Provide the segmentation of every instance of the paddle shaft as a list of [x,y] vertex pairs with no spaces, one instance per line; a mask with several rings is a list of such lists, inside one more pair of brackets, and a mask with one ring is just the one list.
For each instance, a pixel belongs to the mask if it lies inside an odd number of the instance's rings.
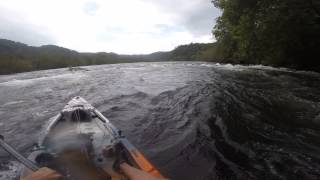
[[28,168],[33,171],[37,171],[39,168],[35,163],[28,159],[23,156],[18,152],[11,146],[5,142],[3,137],[4,136],[0,135],[0,146],[6,151],[20,162],[26,166]]

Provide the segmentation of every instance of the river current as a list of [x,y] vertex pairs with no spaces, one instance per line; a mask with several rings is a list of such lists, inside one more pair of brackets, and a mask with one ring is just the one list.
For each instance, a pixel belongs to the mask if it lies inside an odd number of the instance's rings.
[[[139,63],[93,66],[76,69],[59,69],[0,76],[0,134],[4,135],[7,141],[26,156],[38,138],[40,132],[48,120],[59,112],[69,100],[76,96],[81,96],[103,113],[115,126],[122,130],[129,140],[143,152],[165,176],[176,180],[213,179],[320,179],[320,73],[307,72],[259,66],[224,65],[200,62],[164,62],[162,63]],[[0,179],[16,179],[19,169],[19,164],[11,158],[4,151],[0,150]]]

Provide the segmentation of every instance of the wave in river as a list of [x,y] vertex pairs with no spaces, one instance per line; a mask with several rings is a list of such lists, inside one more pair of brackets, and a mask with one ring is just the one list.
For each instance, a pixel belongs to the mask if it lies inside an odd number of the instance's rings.
[[[65,103],[73,97],[81,95],[96,107],[118,127],[123,131],[125,135],[155,163],[163,173],[172,179],[318,179],[320,175],[320,77],[319,73],[295,71],[288,69],[280,69],[263,66],[256,66],[224,65],[209,63],[202,63],[178,62],[176,63],[139,63],[85,67],[88,71],[71,72],[66,69],[43,71],[6,76],[0,76],[0,114],[1,120],[0,130],[14,146],[26,154],[37,139],[38,132],[47,120],[61,110]],[[2,177],[7,177],[7,172],[15,172],[9,168],[8,163],[1,163]],[[10,162],[9,158],[1,152],[3,162]],[[23,141],[21,137],[29,137]]]

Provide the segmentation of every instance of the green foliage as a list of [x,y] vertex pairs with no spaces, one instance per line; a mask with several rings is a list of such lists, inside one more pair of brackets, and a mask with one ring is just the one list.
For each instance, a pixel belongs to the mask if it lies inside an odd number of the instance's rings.
[[32,47],[24,44],[2,39],[0,39],[0,74],[5,74],[29,71],[50,69],[68,67],[91,65],[95,65],[117,63],[144,62],[165,61],[211,61],[216,59],[216,43],[202,44],[195,43],[180,46],[169,52],[158,52],[146,55],[120,55],[113,53],[106,53],[102,52],[98,53],[81,53],[57,46],[50,45],[38,47]]
[[216,53],[216,44],[214,43],[203,44],[198,43],[194,43],[187,45],[183,45],[179,46],[172,51],[170,52],[169,59],[175,61],[212,61],[217,58],[216,57],[215,55]]
[[212,0],[213,4],[222,10],[222,14],[217,20],[213,33],[217,40],[217,43],[182,45],[170,52],[159,52],[147,55],[120,55],[112,53],[80,53],[67,49],[51,45],[38,47],[33,47],[7,40],[0,40],[0,74],[4,74],[27,71],[86,65],[132,62],[151,61],[162,61],[166,60],[181,61],[211,61],[229,63],[262,64],[268,65],[294,67],[294,68],[309,69],[320,71],[320,0],[310,0]]
[[320,6],[320,1],[308,0],[304,1],[298,0],[213,0],[214,5],[223,11],[222,15],[217,19],[217,23],[214,28],[213,33],[218,41],[217,52],[222,59],[231,61],[237,63],[242,62],[255,64],[260,63],[270,65],[283,66],[287,66],[306,69],[320,70],[320,61],[319,57],[320,43],[320,16],[319,12]]
[[97,65],[101,64],[122,63],[137,62],[148,61],[153,61],[151,56],[134,56],[118,55],[114,53],[81,53],[64,48],[50,45],[38,47],[34,47],[28,46],[24,44],[2,39],[0,39],[0,74],[5,74],[23,72],[28,71],[50,69],[68,67],[88,65]]

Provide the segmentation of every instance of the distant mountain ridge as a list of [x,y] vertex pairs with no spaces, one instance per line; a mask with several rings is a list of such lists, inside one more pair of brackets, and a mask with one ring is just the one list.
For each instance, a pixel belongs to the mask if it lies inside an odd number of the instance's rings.
[[99,52],[97,53],[82,53],[65,48],[53,45],[44,45],[39,47],[29,46],[25,44],[5,39],[0,39],[0,74],[6,74],[38,70],[50,69],[68,67],[89,65],[110,64],[119,63],[142,62],[169,61],[179,61],[198,60],[205,61],[212,60],[214,54],[215,44],[193,44],[180,46],[169,52],[157,52],[145,55],[121,55],[114,53]]

